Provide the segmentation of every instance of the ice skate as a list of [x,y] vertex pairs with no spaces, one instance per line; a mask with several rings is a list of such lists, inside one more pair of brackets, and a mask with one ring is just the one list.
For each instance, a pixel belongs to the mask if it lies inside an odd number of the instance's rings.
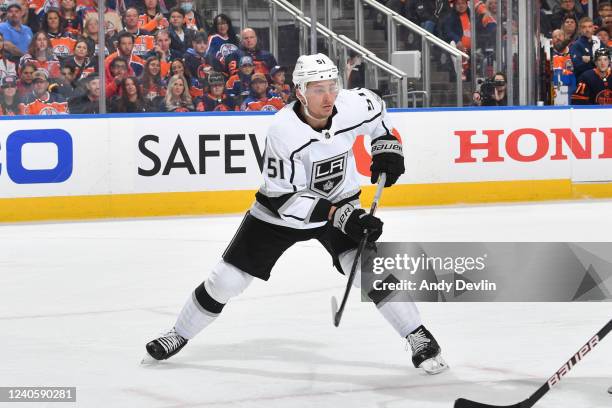
[[187,344],[188,340],[181,336],[172,327],[172,329],[146,344],[146,349],[147,353],[141,362],[143,364],[149,364],[168,359],[177,353]]
[[441,356],[441,350],[437,342],[433,336],[425,327],[421,325],[406,337],[412,350],[412,361],[415,367],[423,369],[428,374],[432,375],[437,374],[449,368],[447,364]]

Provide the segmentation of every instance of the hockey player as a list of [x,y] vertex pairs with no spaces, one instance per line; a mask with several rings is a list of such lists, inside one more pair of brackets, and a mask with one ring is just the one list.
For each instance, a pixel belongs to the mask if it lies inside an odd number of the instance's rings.
[[572,97],[572,103],[578,105],[612,105],[612,69],[610,65],[610,51],[604,48],[600,48],[594,54],[595,68],[586,72],[580,76],[576,91]]
[[[257,193],[255,202],[247,213],[236,234],[209,276],[188,298],[176,321],[174,328],[145,346],[151,361],[168,359],[183,348],[188,342],[217,318],[229,300],[243,292],[255,278],[268,280],[273,267],[284,251],[297,242],[317,239],[330,254],[337,269],[345,275],[349,274],[358,243],[365,234],[370,242],[376,241],[382,233],[383,221],[361,209],[359,204],[360,184],[352,148],[358,135],[369,134],[372,139],[372,183],[376,182],[381,172],[387,175],[385,187],[391,187],[405,171],[402,149],[381,98],[367,89],[341,90],[338,79],[338,69],[326,55],[303,55],[298,59],[293,75],[297,99],[275,114],[267,135],[262,185]],[[418,310],[412,302],[380,302],[375,306],[399,334],[407,339],[412,348],[412,363],[435,375],[447,368],[436,340],[422,324]],[[358,267],[354,285],[360,286],[360,271]]]

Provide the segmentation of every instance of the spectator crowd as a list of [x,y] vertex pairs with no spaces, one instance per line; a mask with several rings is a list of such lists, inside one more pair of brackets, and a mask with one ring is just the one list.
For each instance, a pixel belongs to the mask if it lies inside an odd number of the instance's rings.
[[543,32],[550,40],[550,49],[547,60],[552,67],[552,90],[551,95],[552,103],[557,105],[578,104],[597,104],[608,105],[612,104],[612,77],[610,67],[610,54],[609,50],[612,45],[610,34],[612,30],[612,3],[608,0],[595,2],[595,15],[593,19],[588,16],[588,2],[584,0],[559,0],[556,8],[542,14],[542,26]]
[[[593,0],[594,8],[593,18],[588,16],[589,0],[541,0],[540,21],[541,34],[550,41],[551,46],[547,53],[552,72],[551,89],[556,95],[552,95],[551,101],[558,104],[581,103],[588,99],[583,95],[573,96],[576,92],[584,89],[580,85],[583,74],[600,76],[605,97],[590,99],[596,103],[610,103],[612,94],[609,61],[610,53],[596,51],[612,47],[612,4],[610,0]],[[474,4],[476,21],[472,23],[468,0],[378,0],[390,8],[464,52],[471,54],[473,33],[477,34],[477,52],[483,54],[494,48],[497,30],[502,30],[502,36],[505,42],[507,32],[503,22],[507,8],[506,0],[476,0]],[[506,104],[505,89],[505,76],[501,73],[493,73],[491,63],[488,71],[483,72],[492,85],[493,96],[485,99],[493,105]],[[470,79],[469,61],[465,60],[463,66],[463,80]],[[499,1],[502,1],[502,17],[496,16]],[[597,59],[608,59],[599,65],[595,59],[597,52]],[[479,96],[474,101],[480,105],[484,99]],[[564,94],[565,101],[557,95],[561,90]]]
[[[25,115],[98,112],[100,90],[105,89],[107,112],[251,111],[255,110],[276,111],[292,99],[292,90],[285,77],[286,68],[278,65],[275,56],[260,47],[255,30],[246,27],[237,34],[230,18],[224,14],[216,15],[210,23],[201,16],[192,0],[109,0],[104,11],[104,40],[99,42],[98,0],[0,0],[0,115]],[[612,89],[601,98],[590,98],[585,92],[601,79],[605,88],[610,86],[609,53],[597,51],[611,46],[612,6],[610,0],[595,0],[594,19],[587,16],[588,0],[542,0],[540,18],[542,34],[550,39],[551,87],[555,103],[605,103],[611,100]],[[384,4],[468,54],[472,47],[472,32],[476,33],[479,52],[494,46],[497,30],[502,30],[504,39],[507,34],[497,15],[497,2],[506,0],[476,0],[475,8],[476,21],[472,23],[468,0],[379,0]],[[491,96],[475,99],[478,104],[506,104],[505,75],[489,72]],[[348,66],[349,83],[362,84],[363,74],[358,56],[353,56]],[[98,53],[104,54],[104,83],[100,83],[98,68]],[[470,79],[469,59],[463,63],[463,80]],[[583,75],[592,76],[587,83],[581,80]],[[599,64],[598,60],[607,58],[608,64]]]
[[[285,78],[286,68],[278,65],[275,56],[259,47],[256,31],[246,27],[237,35],[229,17],[224,14],[216,15],[210,24],[200,15],[192,0],[110,0],[104,12],[104,40],[99,42],[99,16],[97,0],[0,0],[0,115],[45,115],[68,113],[98,113],[102,86],[105,92],[107,112],[177,112],[200,111],[276,111],[290,101],[292,92]],[[99,80],[98,53],[104,54],[104,84]]]

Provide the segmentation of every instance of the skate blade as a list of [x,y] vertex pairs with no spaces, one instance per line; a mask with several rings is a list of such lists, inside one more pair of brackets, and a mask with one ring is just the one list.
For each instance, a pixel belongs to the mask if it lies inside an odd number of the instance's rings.
[[140,364],[143,365],[155,365],[160,363],[160,361],[155,359],[147,353],[146,353],[144,357],[142,359]]
[[418,367],[424,370],[427,374],[432,375],[438,374],[449,369],[448,365],[442,357],[441,354],[437,356],[426,360]]

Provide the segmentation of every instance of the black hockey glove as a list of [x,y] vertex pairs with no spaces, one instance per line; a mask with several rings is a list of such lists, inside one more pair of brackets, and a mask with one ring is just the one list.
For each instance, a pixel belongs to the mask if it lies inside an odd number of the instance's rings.
[[387,177],[385,183],[385,187],[389,187],[396,183],[400,175],[402,175],[405,171],[404,160],[401,143],[397,139],[389,140],[379,140],[372,142],[371,184],[376,184],[380,173],[386,173]]
[[369,242],[374,242],[381,236],[383,229],[383,222],[378,218],[368,213],[364,210],[360,208],[356,208],[350,202],[337,208],[333,216],[333,225],[358,243],[364,236],[364,231],[367,231]]

